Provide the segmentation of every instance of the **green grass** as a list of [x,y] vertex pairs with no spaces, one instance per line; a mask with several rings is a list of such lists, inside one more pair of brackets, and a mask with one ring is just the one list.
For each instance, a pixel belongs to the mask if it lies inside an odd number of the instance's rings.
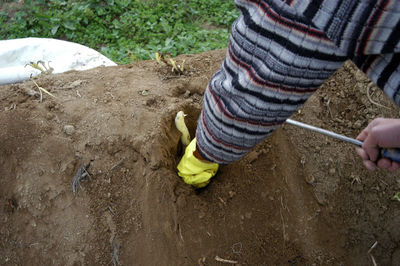
[[40,0],[32,1],[25,0],[23,5],[19,5],[13,1],[1,1],[0,14],[0,35],[2,39],[10,39],[26,37],[41,37],[61,39],[79,43],[90,47],[100,52],[114,61],[121,64],[126,64],[138,59],[149,59],[156,51],[169,53],[173,56],[184,53],[190,54],[227,47],[230,28],[232,23],[239,16],[233,0],[141,0],[137,1],[119,0],[111,0],[63,1],[59,0],[47,1]]

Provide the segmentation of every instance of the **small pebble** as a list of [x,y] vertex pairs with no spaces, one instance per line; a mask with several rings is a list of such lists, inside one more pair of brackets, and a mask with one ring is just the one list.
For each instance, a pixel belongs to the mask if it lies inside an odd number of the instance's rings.
[[354,123],[353,128],[356,129],[360,129],[362,125],[362,122],[359,120],[358,120]]
[[315,182],[315,178],[311,175],[307,176],[306,175],[305,179],[308,184],[313,184]]
[[185,98],[189,98],[190,96],[190,91],[188,90],[186,90],[183,96]]
[[47,113],[46,116],[47,120],[50,120],[54,118],[54,114],[50,113]]
[[75,130],[74,126],[70,125],[65,125],[64,127],[64,131],[67,135],[71,135],[74,134]]
[[77,87],[81,85],[84,81],[82,80],[77,80],[73,82],[72,82],[69,87],[69,88],[73,88],[72,89]]

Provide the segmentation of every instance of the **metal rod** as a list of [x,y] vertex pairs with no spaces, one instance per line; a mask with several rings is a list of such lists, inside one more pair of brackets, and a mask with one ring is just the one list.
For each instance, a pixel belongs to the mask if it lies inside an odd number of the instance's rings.
[[326,130],[321,128],[316,127],[306,124],[294,120],[288,119],[285,121],[289,124],[293,125],[313,131],[332,137],[343,141],[348,142],[361,147],[363,143],[362,142],[355,139],[338,134],[331,131]]

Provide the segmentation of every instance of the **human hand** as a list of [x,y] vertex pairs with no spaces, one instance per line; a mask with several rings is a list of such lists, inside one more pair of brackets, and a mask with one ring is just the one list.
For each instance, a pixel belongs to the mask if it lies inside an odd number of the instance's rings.
[[394,171],[400,169],[400,163],[391,160],[386,158],[380,158],[379,151],[380,148],[400,148],[400,119],[394,119],[376,118],[358,135],[357,139],[364,142],[361,148],[356,148],[356,151],[363,160],[363,164],[370,170],[375,170],[377,167]]
[[216,173],[218,169],[219,165],[216,163],[209,162],[196,158],[195,154],[196,150],[196,138],[194,138],[186,148],[185,153],[177,167],[178,171],[178,175],[183,179],[185,183],[193,186],[197,188],[201,188],[207,186],[210,180]]

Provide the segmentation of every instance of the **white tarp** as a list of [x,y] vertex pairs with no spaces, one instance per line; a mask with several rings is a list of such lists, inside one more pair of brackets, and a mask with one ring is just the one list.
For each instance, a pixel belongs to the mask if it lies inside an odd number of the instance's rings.
[[29,79],[31,75],[34,76],[42,72],[26,65],[32,62],[36,63],[40,61],[44,62],[46,66],[50,65],[53,69],[52,73],[60,73],[71,70],[85,70],[101,66],[117,66],[114,62],[92,49],[79,44],[55,39],[37,38],[22,38],[24,39],[0,40],[0,85],[19,82]]

